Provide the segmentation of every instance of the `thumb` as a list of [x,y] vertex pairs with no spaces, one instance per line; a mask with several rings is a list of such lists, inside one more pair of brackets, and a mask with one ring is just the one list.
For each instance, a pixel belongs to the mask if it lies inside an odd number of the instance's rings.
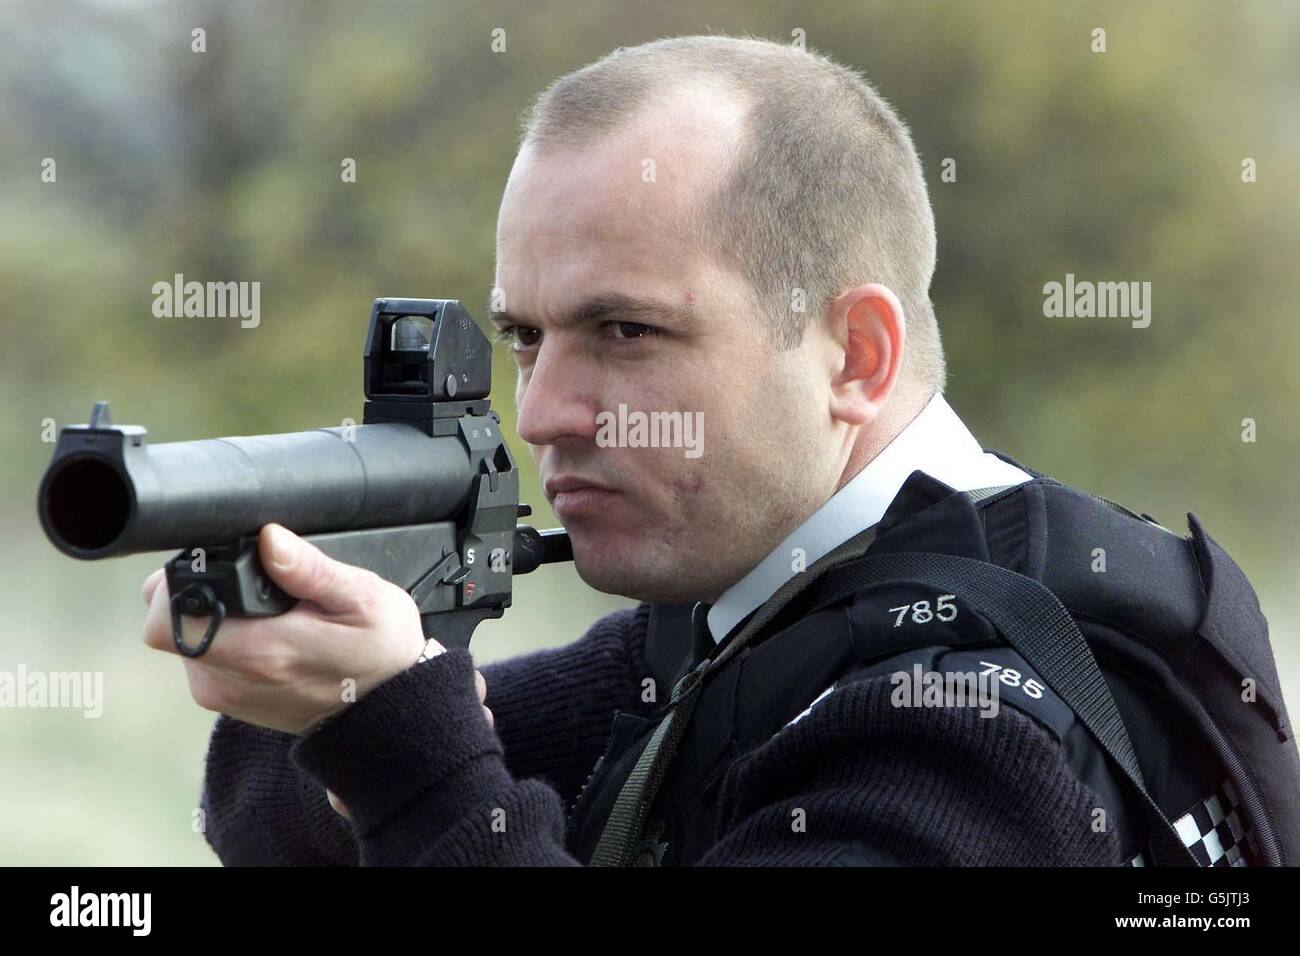
[[259,550],[263,566],[270,578],[291,596],[313,603],[329,613],[344,613],[358,609],[361,596],[373,588],[374,578],[369,572],[328,557],[319,548],[280,525],[272,523],[262,527],[259,543]]
[[343,802],[331,791],[327,789],[326,791],[328,800],[331,806],[337,813],[345,818],[350,819],[350,814]]

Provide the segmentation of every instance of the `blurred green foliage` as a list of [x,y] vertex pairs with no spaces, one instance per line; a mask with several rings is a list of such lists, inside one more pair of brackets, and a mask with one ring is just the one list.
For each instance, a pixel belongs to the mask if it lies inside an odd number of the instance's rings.
[[[11,589],[0,616],[0,668],[105,669],[109,699],[101,722],[59,712],[0,712],[0,862],[213,862],[191,825],[209,716],[192,705],[175,662],[140,647],[137,585],[157,556],[85,566],[53,554],[35,527],[33,493],[51,448],[41,441],[42,421],[83,422],[94,398],[112,398],[116,420],[146,424],[154,441],[298,430],[360,416],[360,347],[370,301],[378,295],[460,297],[480,319],[491,280],[496,208],[512,159],[520,110],[553,78],[618,46],[689,32],[750,33],[784,41],[802,29],[809,45],[863,70],[910,123],[930,180],[941,244],[933,296],[950,358],[950,399],[982,441],[1064,481],[1116,498],[1182,532],[1184,511],[1195,511],[1258,584],[1293,704],[1300,706],[1295,490],[1300,469],[1300,330],[1300,113],[1300,9],[1288,2],[1064,5],[843,2],[472,3],[16,1],[0,9],[0,420],[3,447],[0,577]],[[628,601],[591,592],[568,569],[522,579],[515,609],[475,644],[482,659],[573,639],[597,615]],[[1042,286],[1070,272],[1080,279],[1152,282],[1154,321],[1141,331],[1122,320],[1044,319]],[[237,321],[154,318],[151,286],[180,272],[193,279],[261,281],[261,326],[243,331]],[[496,405],[513,434],[512,367],[498,352]],[[540,525],[552,522],[523,446],[516,443]],[[57,160],[57,183],[40,182],[43,158]],[[343,158],[357,160],[357,182],[340,182]],[[1091,52],[1093,28],[1107,30],[1107,53]],[[942,159],[956,159],[957,182],[940,181]],[[191,52],[193,28],[206,29],[207,53]],[[1242,419],[1257,421],[1258,442],[1242,443]],[[1243,158],[1257,161],[1258,182],[1242,183]],[[493,29],[505,29],[506,51],[492,52]]]

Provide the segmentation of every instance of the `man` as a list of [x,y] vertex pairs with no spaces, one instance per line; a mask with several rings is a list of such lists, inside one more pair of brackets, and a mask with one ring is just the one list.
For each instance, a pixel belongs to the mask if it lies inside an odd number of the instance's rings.
[[[226,621],[223,638],[204,658],[183,660],[195,701],[221,714],[209,748],[205,789],[209,840],[224,863],[577,864],[565,817],[604,749],[616,714],[653,725],[669,692],[652,677],[645,644],[652,605],[704,603],[708,638],[720,649],[793,577],[880,520],[900,495],[1018,485],[1032,476],[981,448],[943,398],[944,359],[928,293],[937,244],[922,170],[905,125],[859,76],[819,55],[748,38],[688,37],[622,49],[556,82],[535,104],[500,207],[494,318],[518,362],[518,431],[535,456],[547,497],[571,536],[576,570],[591,587],[648,602],[601,619],[577,642],[475,671],[468,653],[425,642],[409,596],[371,574],[330,560],[281,527],[264,528],[260,551],[270,576],[304,603],[277,619]],[[1117,865],[1122,859],[1115,829],[1093,825],[1103,800],[1066,763],[1061,744],[1030,711],[1003,706],[992,720],[969,707],[907,708],[891,705],[892,680],[883,676],[837,686],[760,743],[723,761],[707,829],[666,840],[698,847],[677,861],[707,864],[849,863]],[[676,447],[609,447],[598,420],[623,405],[634,411],[694,414],[706,427],[697,458]],[[172,652],[165,582],[158,571],[145,582],[147,645]],[[340,703],[340,684],[355,680],[355,703]]]

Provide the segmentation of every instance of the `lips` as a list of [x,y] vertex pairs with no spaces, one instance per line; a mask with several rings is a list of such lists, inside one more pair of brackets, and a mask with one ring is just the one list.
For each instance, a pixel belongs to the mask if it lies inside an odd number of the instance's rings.
[[569,475],[562,475],[545,481],[543,485],[544,493],[550,502],[555,513],[561,518],[578,516],[585,513],[598,512],[618,495],[617,491],[586,478]]
[[593,480],[571,475],[561,475],[544,481],[543,486],[544,493],[548,500],[554,501],[555,497],[559,494],[575,492],[586,489],[600,491],[613,492],[611,488]]

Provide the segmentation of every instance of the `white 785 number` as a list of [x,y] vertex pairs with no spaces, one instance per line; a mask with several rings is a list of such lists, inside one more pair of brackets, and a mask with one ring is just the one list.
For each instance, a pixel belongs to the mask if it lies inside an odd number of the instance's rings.
[[952,594],[944,594],[937,597],[933,610],[928,600],[922,600],[909,605],[905,605],[888,609],[890,613],[899,612],[893,626],[901,626],[910,609],[913,623],[922,624],[929,623],[936,618],[941,621],[948,622],[954,620],[957,615],[957,607],[951,602],[956,596]]
[[1010,687],[1020,687],[1027,696],[1040,700],[1043,696],[1043,687],[1035,680],[1030,679],[1022,682],[1020,672],[1012,668],[1006,668],[999,664],[983,661],[979,661],[981,665],[987,668],[982,674],[996,674],[999,681]]

